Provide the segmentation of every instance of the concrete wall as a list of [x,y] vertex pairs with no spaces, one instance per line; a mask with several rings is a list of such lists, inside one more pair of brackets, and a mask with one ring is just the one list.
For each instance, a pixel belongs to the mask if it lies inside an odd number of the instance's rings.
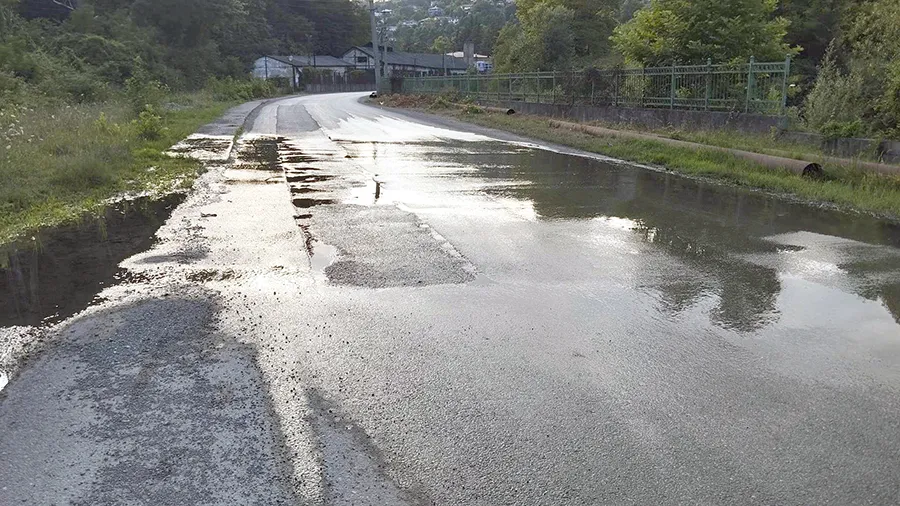
[[668,126],[689,130],[694,129],[708,130],[726,128],[748,132],[769,133],[781,125],[782,119],[778,117],[752,114],[670,109],[634,108],[618,107],[548,104],[513,101],[487,102],[481,101],[486,105],[511,108],[520,113],[545,116],[582,122],[599,121],[633,125],[646,128],[656,128]]
[[312,83],[308,84],[305,84],[304,91],[308,93],[329,93],[352,92],[357,92],[374,91],[375,87],[374,83]]
[[673,127],[686,130],[703,130],[730,129],[735,131],[768,134],[777,129],[781,139],[819,146],[829,155],[846,158],[854,158],[864,155],[876,155],[883,163],[900,163],[900,141],[847,138],[829,140],[818,134],[802,132],[782,131],[783,119],[778,117],[753,114],[665,109],[547,104],[516,101],[479,101],[482,105],[511,108],[519,113],[551,117],[581,122],[599,121],[648,128]]

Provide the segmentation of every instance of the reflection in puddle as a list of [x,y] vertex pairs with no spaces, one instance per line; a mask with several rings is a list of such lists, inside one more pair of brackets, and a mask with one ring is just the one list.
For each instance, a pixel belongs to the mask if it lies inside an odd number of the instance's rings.
[[292,195],[299,194],[314,193],[324,191],[321,189],[307,187],[303,187],[291,186],[290,188],[290,192]]
[[178,194],[154,201],[146,198],[117,204],[108,209],[102,217],[86,219],[78,224],[42,231],[33,242],[13,244],[0,253],[0,327],[16,325],[37,325],[43,322],[55,322],[84,309],[103,288],[123,279],[118,264],[123,260],[150,247],[155,233],[185,196]]
[[[656,292],[663,313],[674,316],[692,307],[708,307],[708,317],[717,326],[749,333],[770,325],[784,315],[778,299],[784,290],[782,275],[789,274],[813,281],[820,286],[836,287],[882,305],[900,323],[900,224],[796,203],[763,194],[609,162],[494,142],[470,142],[447,145],[422,143],[400,149],[385,144],[372,149],[363,144],[352,146],[360,159],[378,154],[371,171],[388,172],[392,166],[408,167],[403,176],[420,178],[425,189],[429,178],[441,178],[465,184],[523,218],[543,221],[595,219],[605,227],[633,232],[615,240],[644,244],[680,263],[682,267],[665,274],[642,273],[641,285]],[[597,243],[599,249],[614,245]]]
[[375,180],[369,180],[352,187],[348,190],[348,194],[347,198],[343,200],[343,203],[348,204],[368,206],[377,205],[382,196],[382,183]]
[[335,247],[313,239],[311,254],[309,258],[312,271],[317,275],[321,276],[325,276],[325,269],[334,263],[339,256],[339,250]]

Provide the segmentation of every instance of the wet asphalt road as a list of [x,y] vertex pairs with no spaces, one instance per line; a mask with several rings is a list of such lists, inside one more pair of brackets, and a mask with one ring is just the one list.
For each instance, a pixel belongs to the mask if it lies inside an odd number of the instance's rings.
[[524,139],[416,114],[407,115],[359,104],[359,93],[284,99],[255,110],[229,161],[213,161],[194,192],[160,229],[155,246],[122,262],[132,281],[104,290],[102,301],[43,334],[51,343],[6,389],[0,402],[0,504],[277,504],[898,504],[900,496],[900,227],[876,219],[824,210],[756,193],[530,145]]

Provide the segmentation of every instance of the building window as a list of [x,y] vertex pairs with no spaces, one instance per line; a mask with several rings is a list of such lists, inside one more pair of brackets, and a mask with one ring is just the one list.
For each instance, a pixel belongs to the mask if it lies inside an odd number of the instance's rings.
[[359,56],[357,57],[356,58],[356,62],[359,63],[368,63],[368,57],[364,56]]

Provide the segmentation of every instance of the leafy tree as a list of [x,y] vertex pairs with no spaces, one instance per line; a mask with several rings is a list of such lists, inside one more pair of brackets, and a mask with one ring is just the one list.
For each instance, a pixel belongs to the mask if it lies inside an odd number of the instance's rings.
[[351,0],[320,0],[299,2],[295,0],[271,0],[268,12],[268,20],[272,25],[274,37],[287,45],[295,44],[295,48],[305,47],[307,35],[311,35],[314,42],[314,50],[320,53],[337,55],[342,53],[351,46],[367,40],[369,27],[367,11],[358,3]]
[[[499,67],[511,70],[525,70],[509,63],[514,59],[531,61],[526,68],[535,69],[564,68],[570,66],[585,66],[607,56],[610,51],[609,37],[615,25],[615,18],[619,8],[617,0],[518,0],[516,14],[521,30],[511,26],[498,37],[497,44],[500,57]],[[520,47],[539,51],[539,55],[524,55],[520,57],[513,55],[507,50],[512,47]],[[510,37],[523,37],[518,42]]]
[[810,126],[823,131],[844,127],[859,121],[863,131],[880,133],[895,137],[900,136],[900,22],[900,0],[874,0],[853,5],[847,9],[843,31],[832,45],[805,104],[805,116]]
[[674,62],[689,63],[701,63],[710,58],[716,61],[744,61],[752,55],[759,60],[780,61],[788,54],[795,54],[799,49],[788,45],[785,41],[789,21],[775,15],[776,0],[652,0],[650,7],[637,11],[630,21],[616,28],[612,37],[613,44],[630,62],[651,66]]
[[432,45],[431,50],[435,53],[440,54],[444,54],[448,52],[452,49],[453,45],[451,41],[447,36],[441,35],[435,39]]
[[780,0],[776,13],[791,22],[785,37],[786,42],[793,46],[802,48],[795,69],[800,71],[804,75],[814,75],[816,67],[823,61],[828,47],[832,40],[837,36],[844,7],[852,3],[847,0]]
[[498,39],[495,55],[495,64],[498,70],[504,72],[539,71],[567,69],[571,66],[575,50],[576,39],[572,29],[575,18],[575,12],[561,5],[552,5],[548,2],[541,2],[530,6],[526,12],[519,11],[517,15],[522,22],[510,24],[503,28]]

